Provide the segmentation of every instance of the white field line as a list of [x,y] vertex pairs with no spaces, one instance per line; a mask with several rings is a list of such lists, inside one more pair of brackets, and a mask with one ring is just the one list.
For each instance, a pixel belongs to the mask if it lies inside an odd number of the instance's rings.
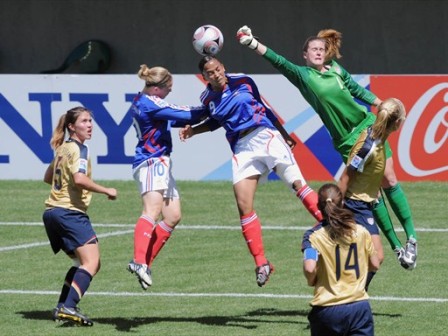
[[[29,244],[14,245],[10,246],[0,247],[0,252],[29,248],[33,247],[37,247],[49,245],[49,241],[44,241],[46,242],[27,243]],[[130,234],[134,232],[133,228],[132,230],[119,231],[106,233],[102,234],[97,234],[98,238],[102,238],[127,234]]]
[[[86,295],[101,296],[139,297],[148,296],[173,297],[217,297],[240,298],[266,298],[289,299],[311,299],[312,295],[299,295],[265,294],[226,293],[143,293],[121,292],[87,292]],[[447,303],[448,299],[442,298],[417,298],[395,297],[376,297],[374,296],[369,299],[376,301],[396,301],[424,302]],[[101,234],[97,234],[99,238],[114,236],[133,233],[134,224],[94,224],[94,227],[119,228],[132,228],[132,229]],[[177,229],[198,230],[240,230],[240,226],[202,226],[180,225]],[[53,291],[10,290],[0,290],[0,294],[27,295],[31,294],[36,295],[59,295],[59,292]],[[46,245],[48,245],[48,242],[37,242],[33,243],[6,247],[0,247],[0,252]],[[43,226],[43,224],[38,222],[34,223],[16,222],[0,222],[0,226],[14,225],[21,226]],[[306,230],[310,227],[290,227],[264,226],[263,229],[272,230]],[[448,229],[420,229],[421,232],[447,232]]]
[[[91,296],[139,297],[151,296],[156,297],[213,297],[236,298],[263,298],[286,299],[311,299],[312,295],[276,294],[271,294],[267,293],[261,294],[233,293],[175,293],[171,292],[167,293],[144,293],[122,292],[87,292],[86,295]],[[371,296],[369,300],[377,301],[400,302],[423,302],[446,303],[448,302],[448,298],[434,298],[426,297],[418,298],[402,297],[384,296],[386,297],[378,296]],[[59,292],[55,291],[18,290],[0,290],[0,294],[25,295],[59,295]]]
[[[94,227],[113,228],[129,228],[129,230],[120,231],[98,234],[98,238],[102,238],[121,235],[129,234],[133,233],[134,224],[93,224]],[[180,225],[175,229],[188,230],[241,230],[240,225],[230,226],[217,226],[195,225]],[[16,250],[50,245],[48,241],[43,242],[39,242],[17,245],[0,247],[0,252]],[[310,228],[309,227],[291,226],[263,226],[263,230],[276,230],[299,231],[304,231]],[[43,226],[43,223],[39,222],[0,222],[0,226]],[[415,230],[419,232],[448,232],[448,229],[438,229],[423,228]],[[403,231],[403,228],[397,228],[396,231]]]

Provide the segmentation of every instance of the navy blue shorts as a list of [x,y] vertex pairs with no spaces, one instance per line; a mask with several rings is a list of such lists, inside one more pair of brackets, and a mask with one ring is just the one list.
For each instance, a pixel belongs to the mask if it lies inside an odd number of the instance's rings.
[[368,230],[371,235],[379,235],[379,230],[374,218],[373,211],[373,206],[372,204],[361,201],[349,199],[345,198],[344,201],[344,207],[352,211],[355,217],[355,221],[359,224],[363,226]]
[[68,254],[73,254],[75,249],[89,243],[96,243],[98,240],[92,226],[88,215],[79,211],[70,210],[56,207],[56,208],[47,209],[43,214],[43,220],[48,238],[55,254],[62,250]]
[[374,326],[373,317],[370,305],[367,300],[363,300],[356,302],[325,307],[321,306],[314,306],[308,315],[308,319],[310,323],[311,331],[311,336],[334,336],[357,335],[374,336]]

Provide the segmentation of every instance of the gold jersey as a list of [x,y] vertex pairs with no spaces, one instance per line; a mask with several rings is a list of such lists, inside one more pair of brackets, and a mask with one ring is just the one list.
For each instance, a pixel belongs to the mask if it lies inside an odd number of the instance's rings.
[[311,247],[318,251],[319,256],[317,263],[317,278],[314,291],[314,296],[310,304],[313,306],[329,306],[342,304],[369,299],[365,287],[368,271],[370,256],[376,253],[372,242],[370,233],[362,226],[357,224],[349,245],[339,244],[332,240],[329,235],[326,226],[319,225],[307,231],[304,236],[302,247],[303,249]]
[[73,178],[73,174],[80,172],[91,178],[91,162],[90,160],[88,146],[80,143],[72,139],[69,139],[56,149],[55,157],[50,165],[53,172],[53,177],[52,186],[49,198],[44,202],[47,208],[59,207],[77,211],[86,212],[91,200],[92,194],[90,191],[78,188],[75,184]]
[[370,203],[378,197],[378,193],[384,173],[386,162],[386,153],[384,144],[380,140],[375,140],[370,137],[370,128],[363,131],[350,152],[347,162],[347,169],[351,169],[355,175],[350,178],[347,188],[346,197],[352,199]]

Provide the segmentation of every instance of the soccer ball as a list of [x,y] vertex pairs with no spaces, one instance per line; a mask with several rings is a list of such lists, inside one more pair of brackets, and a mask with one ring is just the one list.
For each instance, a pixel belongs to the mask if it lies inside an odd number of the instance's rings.
[[192,41],[194,49],[200,54],[204,56],[210,55],[213,56],[220,52],[223,46],[224,38],[220,30],[216,27],[212,25],[203,25],[196,29],[196,31],[194,32]]

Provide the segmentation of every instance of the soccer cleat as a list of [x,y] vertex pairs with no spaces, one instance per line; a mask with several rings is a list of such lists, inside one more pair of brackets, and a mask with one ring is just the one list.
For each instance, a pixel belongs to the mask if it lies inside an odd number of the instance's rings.
[[147,265],[135,263],[132,259],[128,265],[128,271],[134,274],[135,273],[138,278],[139,282],[141,286],[146,291],[148,287],[152,285],[151,271],[150,270]]
[[408,269],[409,269],[409,265],[403,260],[403,257],[405,253],[405,251],[403,247],[396,247],[394,250],[395,255],[396,253],[397,259],[398,261],[403,268]]
[[53,321],[59,321],[58,314],[58,310],[60,309],[57,307],[53,309],[52,312],[52,317]]
[[62,306],[57,310],[56,317],[56,321],[70,321],[82,326],[93,326],[93,321],[88,318],[87,316],[83,315],[77,307],[71,308]]
[[[147,290],[149,287],[149,285],[144,281],[139,278],[139,282],[142,288],[142,289]],[[148,267],[146,271],[147,275],[150,277],[151,281],[152,284],[152,282],[151,271],[149,267]]]
[[263,286],[268,282],[270,275],[274,272],[274,268],[272,264],[268,261],[266,264],[259,266],[255,269],[256,277],[256,281],[259,287]]
[[403,260],[406,264],[410,265],[409,266],[410,271],[416,267],[417,253],[417,242],[415,238],[411,237],[407,242],[405,246],[405,251],[403,256]]

